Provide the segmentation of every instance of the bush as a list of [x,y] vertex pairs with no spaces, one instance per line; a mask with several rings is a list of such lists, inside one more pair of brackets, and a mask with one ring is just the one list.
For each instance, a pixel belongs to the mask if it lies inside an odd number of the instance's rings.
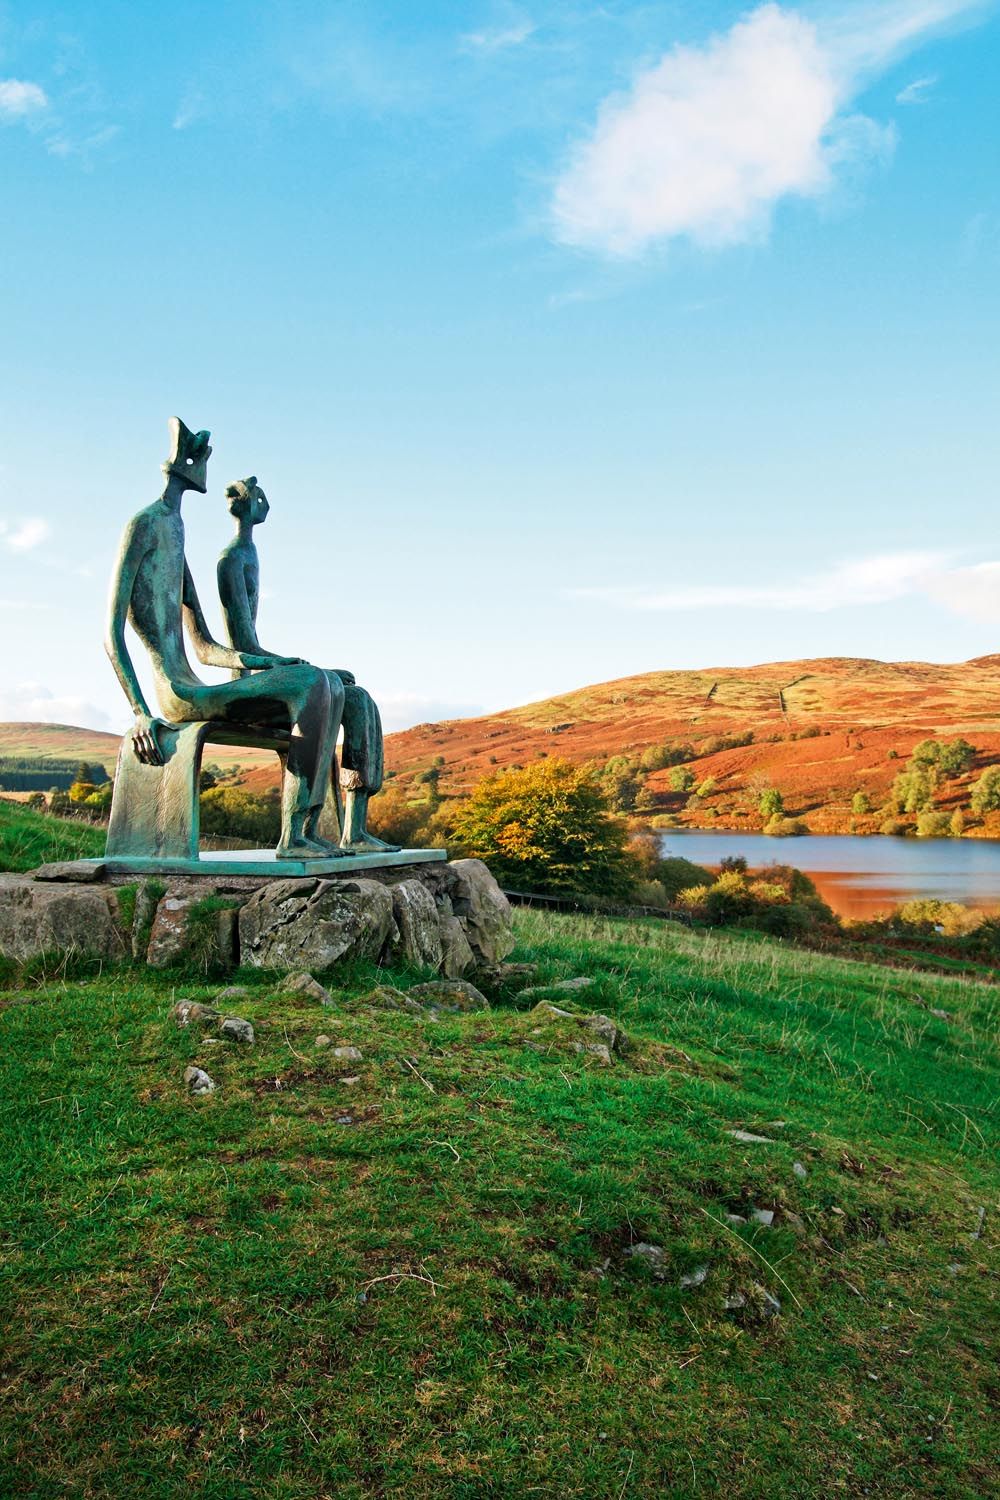
[[952,813],[949,825],[949,831],[952,836],[959,837],[965,833],[967,820],[964,812],[960,807]]
[[765,826],[764,831],[768,836],[777,837],[791,837],[807,835],[809,831],[808,826],[800,819],[777,816],[771,818]]
[[860,790],[854,794],[852,801],[852,812],[856,815],[862,815],[870,813],[872,809],[871,801],[867,792]]
[[280,795],[276,789],[260,794],[229,786],[210,789],[200,794],[201,830],[205,835],[249,840],[253,846],[269,847],[276,844],[281,834]]
[[591,894],[618,900],[630,896],[638,863],[628,849],[626,827],[611,815],[607,797],[592,772],[556,757],[519,771],[502,772],[483,780],[455,815],[453,831],[469,854],[486,860],[498,881],[515,889],[562,894]]
[[985,769],[973,788],[970,800],[972,811],[980,816],[990,812],[1000,810],[1000,765],[993,765]]
[[758,810],[766,823],[774,818],[784,816],[784,801],[781,793],[776,788],[768,788],[761,793],[758,803]]
[[924,763],[911,764],[908,768],[898,774],[894,780],[891,792],[891,799],[896,811],[913,814],[921,812],[930,806],[936,784],[936,774],[933,768]]
[[949,814],[944,811],[927,810],[918,815],[916,829],[918,837],[947,837],[950,832],[951,819]]
[[695,786],[696,776],[689,766],[675,766],[670,772],[668,779],[671,790],[680,793],[687,793]]
[[710,872],[685,858],[677,856],[670,856],[659,861],[656,868],[655,879],[662,885],[669,901],[673,901],[684,891],[699,885],[711,885],[712,879]]

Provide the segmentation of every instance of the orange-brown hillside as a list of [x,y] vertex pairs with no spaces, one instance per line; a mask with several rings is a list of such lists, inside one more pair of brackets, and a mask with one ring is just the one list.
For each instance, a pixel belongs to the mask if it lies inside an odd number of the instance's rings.
[[[667,771],[649,776],[647,787],[682,822],[698,824],[714,811],[716,826],[741,826],[748,813],[733,801],[757,784],[771,784],[783,792],[789,813],[807,815],[814,831],[843,827],[854,793],[864,789],[877,807],[914,744],[929,735],[966,736],[980,751],[979,763],[1000,760],[1000,654],[952,665],[842,658],[791,661],[751,667],[650,673],[605,683],[482,718],[423,724],[387,739],[387,762],[404,785],[441,757],[441,791],[460,795],[493,770],[550,755],[603,763],[618,753],[633,756],[664,741],[692,742],[698,757],[691,765],[700,782],[714,777],[719,788],[696,809],[684,809],[684,799],[670,794]],[[741,748],[712,751],[711,740],[753,732],[755,743]]]

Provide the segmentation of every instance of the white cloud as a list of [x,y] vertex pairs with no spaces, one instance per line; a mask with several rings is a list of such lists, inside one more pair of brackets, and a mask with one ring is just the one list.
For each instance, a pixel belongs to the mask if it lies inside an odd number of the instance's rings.
[[43,543],[51,534],[52,528],[48,522],[39,517],[27,517],[12,526],[0,519],[0,539],[8,550],[19,553],[31,550]]
[[1000,562],[992,561],[966,567],[952,569],[933,576],[928,581],[927,592],[934,601],[959,614],[983,621],[1000,621]]
[[926,103],[931,91],[938,81],[936,75],[930,75],[925,77],[917,78],[907,85],[896,94],[896,103],[904,105],[918,105]]
[[9,121],[23,118],[46,108],[49,102],[44,90],[38,85],[32,82],[14,79],[0,80],[0,121]]
[[887,157],[895,132],[849,110],[850,102],[867,79],[932,30],[980,8],[980,0],[885,0],[879,6],[855,4],[814,21],[774,3],[764,4],[700,47],[676,46],[655,64],[640,70],[628,91],[605,99],[592,132],[573,149],[554,190],[551,206],[552,233],[557,240],[613,256],[637,255],[655,242],[683,236],[708,247],[742,243],[765,236],[774,206],[785,197],[814,198],[831,191],[845,162],[863,156]]
[[104,711],[81,697],[56,695],[39,682],[26,682],[5,690],[0,690],[0,721],[56,723],[107,730],[111,728],[109,717]]
[[570,591],[573,597],[601,600],[627,609],[645,611],[684,611],[722,607],[823,612],[836,608],[889,602],[913,593],[933,577],[942,576],[949,557],[938,552],[904,552],[875,556],[839,564],[825,572],[806,576],[794,582],[769,585],[697,585],[665,590],[637,587],[579,589]]
[[460,44],[464,50],[488,53],[496,52],[521,45],[531,37],[537,29],[535,24],[527,20],[522,20],[505,27],[500,27],[469,33],[461,37]]

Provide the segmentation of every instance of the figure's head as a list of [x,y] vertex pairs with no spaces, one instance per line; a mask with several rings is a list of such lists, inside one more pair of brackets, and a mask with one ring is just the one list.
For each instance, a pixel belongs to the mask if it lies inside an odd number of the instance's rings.
[[269,511],[269,503],[265,494],[258,484],[255,475],[229,484],[225,491],[231,515],[239,521],[248,520],[252,527],[260,524],[265,520]]
[[193,434],[177,416],[169,418],[168,427],[171,438],[171,450],[167,460],[160,466],[164,474],[176,476],[184,481],[184,489],[190,488],[202,493],[207,493],[207,462],[212,450],[209,443],[210,433],[204,429]]

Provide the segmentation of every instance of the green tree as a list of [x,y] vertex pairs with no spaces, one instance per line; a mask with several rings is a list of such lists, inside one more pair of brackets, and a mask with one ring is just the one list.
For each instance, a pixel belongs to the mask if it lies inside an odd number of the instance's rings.
[[974,763],[976,752],[973,746],[962,737],[951,741],[941,742],[938,765],[942,775],[949,778],[960,776],[968,772]]
[[866,791],[860,790],[854,794],[852,801],[852,812],[857,815],[863,815],[871,812],[872,808],[870,799]]
[[483,780],[460,808],[454,820],[454,835],[469,854],[486,860],[498,881],[515,889],[563,894],[589,894],[616,899],[629,895],[637,866],[627,847],[627,830],[611,813],[606,795],[593,771],[554,757],[518,771],[504,771]]
[[970,800],[972,811],[978,815],[1000,810],[1000,765],[993,765],[986,768],[973,787]]
[[767,788],[761,793],[758,804],[758,809],[761,815],[767,822],[776,817],[784,817],[784,803],[782,794],[775,788]]
[[895,777],[891,792],[892,801],[898,812],[919,813],[931,805],[936,784],[936,768],[925,761],[911,764]]
[[695,774],[688,765],[680,765],[671,769],[668,779],[670,787],[673,791],[681,793],[689,792],[695,785],[697,779]]

